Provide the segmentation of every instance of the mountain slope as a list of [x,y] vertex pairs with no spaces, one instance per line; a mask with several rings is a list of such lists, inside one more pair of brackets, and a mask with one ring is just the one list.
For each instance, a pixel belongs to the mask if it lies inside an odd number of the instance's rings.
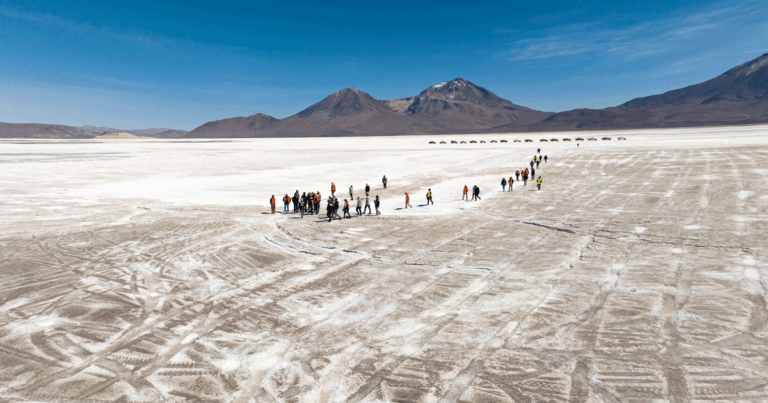
[[637,98],[618,106],[601,109],[577,109],[553,114],[539,123],[529,125],[509,124],[493,128],[492,132],[615,129],[681,127],[762,123],[768,122],[768,53],[736,67],[719,76],[705,82],[657,95]]
[[279,120],[271,116],[259,113],[246,117],[237,117],[208,122],[193,130],[185,134],[183,137],[196,138],[216,138],[229,137],[233,138],[252,137],[257,137],[256,134],[273,127]]

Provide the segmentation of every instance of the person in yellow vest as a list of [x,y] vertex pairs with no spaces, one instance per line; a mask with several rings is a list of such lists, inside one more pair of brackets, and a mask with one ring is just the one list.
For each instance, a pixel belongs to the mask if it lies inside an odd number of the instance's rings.
[[463,189],[463,193],[462,200],[469,200],[468,197],[468,188],[466,184]]
[[537,186],[538,190],[541,190],[542,178],[543,177],[539,177],[537,180]]
[[431,189],[428,189],[428,191],[426,195],[427,201],[427,205],[431,204],[430,203],[434,205],[434,202],[432,200],[432,194]]
[[410,204],[410,198],[408,193],[406,191],[405,196],[405,208],[406,210],[409,207],[413,208],[412,207]]
[[271,213],[274,214],[275,214],[276,206],[276,201],[274,195],[272,195],[270,199]]

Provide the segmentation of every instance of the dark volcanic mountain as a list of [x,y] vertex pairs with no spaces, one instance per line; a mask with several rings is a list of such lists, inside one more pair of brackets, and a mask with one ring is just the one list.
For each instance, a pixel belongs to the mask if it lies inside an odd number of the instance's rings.
[[[409,116],[413,116],[423,120],[431,120],[441,131],[454,132],[474,131],[506,124],[525,124],[538,122],[552,114],[516,105],[509,101],[499,97],[493,93],[462,78],[458,78],[448,82],[444,82],[434,85],[423,91],[417,96],[397,100],[381,101],[399,113]],[[426,132],[435,132],[435,130],[430,130]]]
[[397,100],[377,100],[366,93],[349,87],[329,96],[295,115],[280,120],[272,119],[269,123],[252,125],[241,118],[233,118],[207,123],[189,133],[188,137],[301,137],[363,135],[397,135],[413,133],[458,133],[485,130],[508,123],[528,124],[538,122],[552,114],[529,109],[512,103],[497,96],[491,92],[459,77],[449,82],[444,82],[430,87],[416,96]]
[[95,134],[78,127],[59,125],[37,124],[20,124],[0,123],[0,138],[28,138],[51,139],[89,139],[95,137]]
[[768,53],[758,58],[736,67],[717,77],[702,83],[671,91],[659,95],[637,98],[618,106],[601,109],[578,109],[553,114],[541,122],[533,125],[509,124],[494,128],[492,132],[527,131],[577,130],[650,128],[701,126],[768,123]]

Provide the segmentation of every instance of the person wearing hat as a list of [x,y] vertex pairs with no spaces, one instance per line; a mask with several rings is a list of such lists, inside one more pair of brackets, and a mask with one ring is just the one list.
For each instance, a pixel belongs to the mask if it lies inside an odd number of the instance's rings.
[[434,205],[434,202],[432,200],[432,194],[431,189],[428,189],[428,191],[426,195],[427,201],[427,205],[431,204],[430,203]]

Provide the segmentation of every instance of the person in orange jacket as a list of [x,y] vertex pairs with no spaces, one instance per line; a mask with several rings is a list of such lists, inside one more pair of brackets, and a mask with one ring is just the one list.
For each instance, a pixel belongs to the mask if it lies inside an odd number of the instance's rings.
[[286,194],[283,199],[284,205],[284,213],[288,213],[290,211],[289,208],[291,200],[291,198]]
[[463,189],[463,193],[462,200],[469,200],[468,197],[468,188],[466,184]]
[[513,188],[513,183],[514,181],[512,176],[510,176],[508,182],[507,182],[509,190],[509,192],[512,192]]
[[406,191],[405,193],[405,209],[407,209],[409,207],[413,208],[412,207],[410,204],[410,198],[408,193]]
[[332,197],[335,197],[336,186],[332,181],[331,190]]
[[276,201],[274,195],[272,195],[270,199],[271,213],[274,214],[275,214],[276,205]]

